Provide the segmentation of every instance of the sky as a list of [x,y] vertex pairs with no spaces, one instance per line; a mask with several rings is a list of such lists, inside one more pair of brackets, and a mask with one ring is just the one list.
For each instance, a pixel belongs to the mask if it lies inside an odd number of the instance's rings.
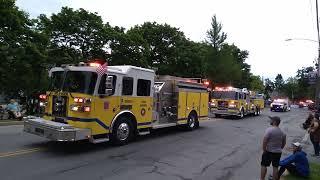
[[[147,21],[154,21],[158,23],[165,23],[178,28],[185,33],[186,37],[194,41],[200,42],[206,39],[206,31],[210,29],[212,16],[215,14],[217,18],[223,25],[223,31],[227,33],[227,43],[233,43],[241,49],[249,51],[249,58],[245,61],[251,65],[251,69],[253,74],[268,78],[274,79],[277,74],[282,74],[285,79],[289,77],[295,76],[298,69],[303,67],[312,66],[318,55],[318,43],[301,39],[317,40],[315,0],[44,0],[17,0],[16,5],[23,10],[29,13],[31,17],[36,17],[40,14],[50,15],[53,13],[58,13],[63,6],[71,7],[75,9],[82,8],[92,12],[96,12],[103,18],[104,22],[108,22],[113,26],[121,26],[127,29],[138,24],[142,24]],[[290,41],[286,41],[286,39],[294,39]]]

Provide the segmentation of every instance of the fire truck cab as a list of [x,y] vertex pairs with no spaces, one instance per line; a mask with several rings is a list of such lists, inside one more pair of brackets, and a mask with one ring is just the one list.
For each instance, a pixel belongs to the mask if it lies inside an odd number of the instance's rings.
[[62,67],[55,67],[50,70],[51,84],[50,89],[46,95],[47,100],[46,104],[45,115],[43,118],[35,117],[26,117],[24,124],[24,131],[56,141],[74,141],[87,139],[94,143],[98,143],[111,140],[115,143],[120,145],[128,143],[136,134],[143,135],[150,133],[150,129],[154,129],[172,126],[183,125],[186,129],[193,130],[199,126],[199,120],[207,119],[208,115],[208,93],[206,87],[201,84],[188,82],[185,79],[171,76],[156,76],[154,70],[132,66],[109,66],[104,74],[98,73],[99,69],[99,65],[93,65],[82,63],[78,65],[66,65]]
[[216,117],[220,117],[221,115],[225,115],[236,116],[239,118],[243,118],[244,116],[253,114],[254,115],[259,115],[260,113],[261,108],[250,96],[250,92],[245,88],[243,89],[231,87],[216,87],[212,92],[211,96],[210,109],[212,114],[215,114]]

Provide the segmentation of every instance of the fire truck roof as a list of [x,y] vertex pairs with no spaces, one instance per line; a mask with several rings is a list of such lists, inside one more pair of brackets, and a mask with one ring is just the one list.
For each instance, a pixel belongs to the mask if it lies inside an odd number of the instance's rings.
[[[131,70],[135,71],[139,71],[151,73],[155,74],[154,70],[128,65],[122,65],[118,66],[108,66],[107,69],[108,72],[110,72],[124,74],[129,74]],[[97,71],[95,70],[99,67],[95,66],[92,66],[84,64],[76,65],[66,64],[68,65],[64,65],[61,67],[55,67],[50,70],[49,74],[56,71],[64,71],[65,68],[72,71]]]

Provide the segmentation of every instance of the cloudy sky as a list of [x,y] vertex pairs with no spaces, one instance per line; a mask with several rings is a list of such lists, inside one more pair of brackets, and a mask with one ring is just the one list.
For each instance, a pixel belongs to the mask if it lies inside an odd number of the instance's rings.
[[[273,78],[280,72],[285,78],[296,75],[297,69],[312,65],[317,56],[317,51],[318,47],[316,42],[308,41],[298,39],[308,39],[317,40],[316,29],[315,0],[44,0],[17,0],[17,6],[29,13],[31,17],[35,17],[42,13],[48,15],[59,12],[62,6],[68,6],[76,9],[83,8],[89,11],[98,13],[104,20],[114,26],[116,25],[129,28],[137,24],[141,24],[146,21],[155,21],[159,23],[166,23],[178,28],[185,33],[188,38],[195,41],[203,41],[206,36],[206,32],[210,27],[211,18],[215,13],[218,19],[223,25],[223,31],[228,34],[227,42],[236,44],[240,49],[249,50],[249,57],[247,61],[252,67],[252,72],[257,75],[260,75],[266,78]],[[289,38],[296,39],[291,41],[284,41]]]

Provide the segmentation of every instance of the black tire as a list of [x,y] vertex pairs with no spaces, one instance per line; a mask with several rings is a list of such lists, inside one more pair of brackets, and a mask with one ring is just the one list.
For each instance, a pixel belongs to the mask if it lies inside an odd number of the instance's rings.
[[198,126],[199,128],[199,124],[198,119],[196,114],[191,112],[188,117],[187,124],[185,126],[187,130],[191,131],[197,128]]
[[240,112],[240,115],[238,117],[239,119],[243,119],[244,117],[244,109],[242,108]]
[[119,117],[119,118],[115,123],[112,130],[111,137],[111,142],[115,145],[123,145],[127,144],[134,138],[135,134],[135,129],[130,118],[131,117],[123,116],[121,117]]
[[253,114],[254,116],[258,116],[258,108],[256,107]]

